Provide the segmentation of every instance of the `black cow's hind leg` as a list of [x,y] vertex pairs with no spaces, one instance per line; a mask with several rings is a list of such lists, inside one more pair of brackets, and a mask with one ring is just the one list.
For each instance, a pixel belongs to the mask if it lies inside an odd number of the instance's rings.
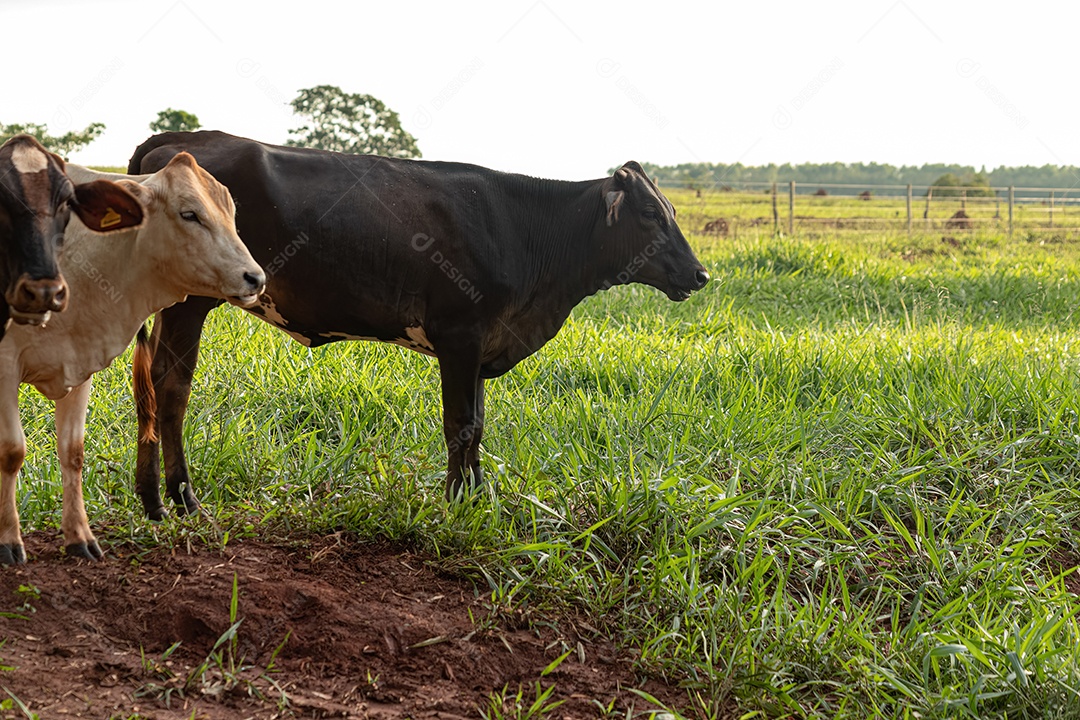
[[177,504],[179,514],[195,511],[199,505],[191,490],[191,483],[183,450],[183,423],[190,395],[192,379],[197,361],[202,327],[208,312],[220,302],[204,298],[192,298],[183,303],[164,310],[158,314],[154,328],[154,356],[151,370],[157,402],[157,441],[143,441],[141,427],[136,472],[136,488],[148,516],[152,519],[161,519],[167,514],[160,495],[159,442],[162,447],[165,463],[167,496]]
[[444,352],[440,349],[439,361],[442,384],[444,435],[448,452],[448,466],[445,489],[446,498],[451,501],[467,490],[474,490],[482,481],[479,459],[479,445],[483,429],[483,382],[479,375],[479,351],[474,348],[463,348],[456,352]]
[[481,487],[484,481],[480,460],[480,444],[483,436],[485,412],[484,378],[477,378],[476,391],[474,403],[475,411],[472,438],[465,455],[465,466],[472,475],[470,485],[475,489]]

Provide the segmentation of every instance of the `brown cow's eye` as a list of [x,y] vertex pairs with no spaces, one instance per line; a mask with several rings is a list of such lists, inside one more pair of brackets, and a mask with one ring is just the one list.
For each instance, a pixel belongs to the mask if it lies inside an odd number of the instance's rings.
[[197,214],[193,211],[185,211],[180,213],[181,218],[186,221],[193,222],[201,224],[201,221]]

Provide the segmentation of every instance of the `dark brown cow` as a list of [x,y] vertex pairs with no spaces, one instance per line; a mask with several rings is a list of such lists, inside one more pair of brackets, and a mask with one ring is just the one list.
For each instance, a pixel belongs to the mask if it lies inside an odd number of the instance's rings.
[[[372,339],[399,344],[438,359],[442,382],[444,434],[448,450],[447,496],[482,480],[479,453],[484,414],[484,380],[501,376],[553,338],[575,305],[587,296],[614,285],[637,282],[653,286],[678,302],[705,285],[709,278],[677,226],[673,207],[636,162],[627,163],[610,177],[580,182],[545,180],[458,163],[415,161],[274,146],[217,132],[156,135],[137,149],[128,167],[131,173],[153,172],[184,150],[230,189],[238,205],[238,233],[269,276],[265,294],[251,311],[309,347],[347,339]],[[192,298],[159,314],[154,330],[153,380],[158,401],[156,429],[164,449],[167,493],[184,511],[196,506],[183,453],[181,432],[205,316],[220,301]],[[148,515],[158,519],[165,513],[159,492],[160,465],[153,427],[141,427],[137,474],[137,486]]]
[[15,135],[0,147],[0,294],[0,339],[3,335],[10,318],[21,324],[41,324],[47,321],[51,312],[63,310],[67,302],[67,289],[57,264],[57,255],[72,209],[88,229],[97,232],[110,232],[140,226],[144,215],[138,201],[119,185],[105,179],[74,186],[65,173],[65,162],[58,156],[49,152],[34,138],[28,135]]

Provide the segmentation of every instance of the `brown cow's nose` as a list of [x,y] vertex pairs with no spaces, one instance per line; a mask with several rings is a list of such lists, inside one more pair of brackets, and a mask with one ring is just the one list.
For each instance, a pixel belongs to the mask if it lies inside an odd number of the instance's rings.
[[15,289],[12,305],[17,311],[28,313],[38,313],[52,311],[61,311],[66,307],[67,299],[67,286],[62,278],[31,279],[23,276],[18,282]]
[[710,278],[709,274],[703,270],[698,270],[695,275],[695,279],[697,283],[697,289],[701,289],[703,287],[709,282]]

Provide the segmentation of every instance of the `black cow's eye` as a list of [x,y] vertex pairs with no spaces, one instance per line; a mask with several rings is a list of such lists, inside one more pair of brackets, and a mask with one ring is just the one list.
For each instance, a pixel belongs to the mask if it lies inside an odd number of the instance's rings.
[[643,217],[652,220],[656,220],[658,217],[656,210],[651,208],[646,208],[642,213]]
[[186,221],[202,224],[197,214],[193,211],[185,211],[180,213],[181,218]]

